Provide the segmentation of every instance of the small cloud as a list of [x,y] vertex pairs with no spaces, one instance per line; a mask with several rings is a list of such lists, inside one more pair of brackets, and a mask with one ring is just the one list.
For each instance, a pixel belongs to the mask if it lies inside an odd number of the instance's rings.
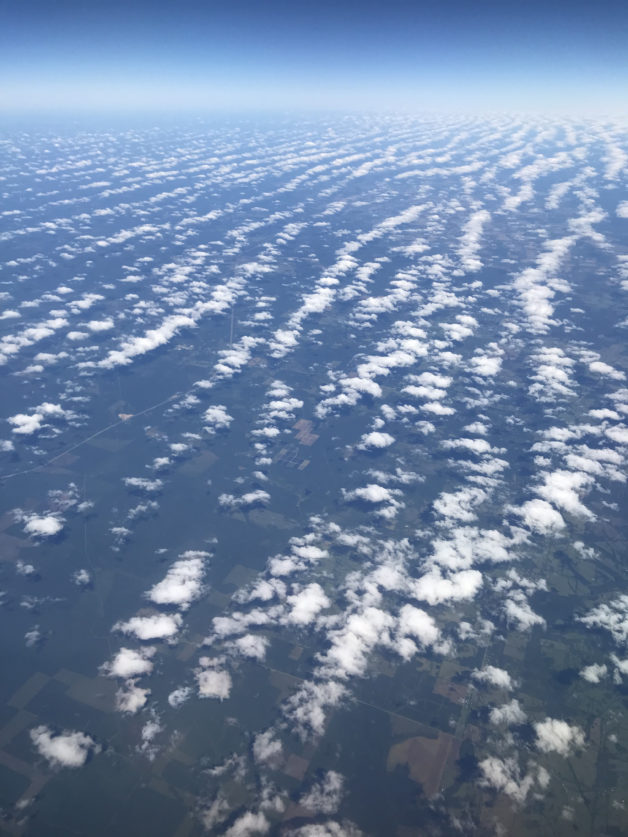
[[572,750],[582,748],[585,742],[584,734],[581,728],[569,725],[567,722],[547,717],[544,721],[534,724],[537,737],[536,744],[537,748],[543,752],[556,752],[564,756],[568,756]]
[[83,766],[91,752],[96,753],[100,752],[100,746],[89,736],[82,732],[65,730],[61,733],[55,734],[45,724],[30,730],[31,740],[39,753],[49,761],[52,766],[75,768]]

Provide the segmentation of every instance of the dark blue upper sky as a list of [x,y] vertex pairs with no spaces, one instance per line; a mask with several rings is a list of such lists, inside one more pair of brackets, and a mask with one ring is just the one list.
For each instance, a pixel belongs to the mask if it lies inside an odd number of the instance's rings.
[[621,110],[628,90],[628,2],[527,2],[392,0],[321,0],[313,4],[275,0],[233,0],[229,2],[166,0],[97,3],[72,0],[4,0],[0,1],[2,82],[0,103],[10,107],[59,108],[167,108],[245,107],[266,108],[319,107],[325,108],[458,109]]

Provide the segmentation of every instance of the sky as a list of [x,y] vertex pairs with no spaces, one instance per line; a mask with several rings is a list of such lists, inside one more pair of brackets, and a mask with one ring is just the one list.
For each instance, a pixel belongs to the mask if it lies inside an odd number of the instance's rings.
[[273,110],[314,109],[432,111],[462,110],[588,112],[624,112],[628,83],[628,4],[621,0],[555,2],[498,0],[320,0],[314,4],[281,0],[168,0],[87,1],[69,0],[0,0],[0,107],[6,110]]

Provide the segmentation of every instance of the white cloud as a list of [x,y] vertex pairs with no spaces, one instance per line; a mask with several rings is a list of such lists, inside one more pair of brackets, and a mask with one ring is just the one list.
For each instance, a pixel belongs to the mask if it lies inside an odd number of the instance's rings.
[[610,632],[615,642],[619,644],[628,643],[628,595],[624,594],[609,602],[601,604],[587,613],[584,617],[580,617],[579,621],[591,628],[602,628]]
[[72,580],[77,586],[82,587],[88,586],[91,582],[91,576],[89,572],[85,569],[79,569],[72,574]]
[[626,379],[625,373],[602,361],[593,361],[588,364],[589,370],[602,376],[610,378],[614,380],[622,381]]
[[571,514],[594,519],[594,515],[580,502],[579,495],[595,481],[590,474],[577,471],[555,470],[557,471],[542,473],[543,483],[535,489],[539,495],[559,508],[564,510]]
[[209,556],[208,552],[194,551],[190,550],[184,553],[170,568],[165,578],[152,587],[145,595],[154,603],[162,605],[173,605],[185,609],[189,607],[192,602],[200,596],[201,592],[206,560]]
[[375,449],[382,449],[388,447],[394,443],[395,439],[391,434],[377,431],[374,431],[362,436],[357,447],[364,450]]
[[221,507],[229,509],[251,508],[260,505],[265,505],[270,502],[271,495],[264,490],[258,489],[244,494],[239,497],[230,494],[224,493],[219,496],[218,502]]
[[343,792],[344,780],[343,776],[339,773],[335,771],[327,771],[321,780],[313,785],[311,789],[300,798],[299,805],[309,810],[314,814],[332,814],[337,811],[341,801]]
[[510,597],[505,600],[504,605],[504,610],[508,624],[513,624],[520,630],[525,631],[536,625],[545,626],[545,619],[533,611],[524,595],[521,591],[513,591]]
[[114,323],[113,319],[109,317],[101,320],[91,320],[85,324],[90,331],[95,333],[102,332],[110,330],[114,328]]
[[522,777],[519,766],[514,757],[507,757],[503,759],[493,756],[489,756],[481,761],[479,765],[482,775],[482,784],[505,794],[519,804],[523,803],[535,784],[535,777],[531,772]]
[[276,738],[274,730],[272,729],[256,735],[253,742],[253,752],[254,758],[257,763],[264,763],[278,759],[282,755],[283,749],[281,741]]
[[528,527],[537,533],[545,535],[559,532],[565,528],[565,523],[560,513],[549,503],[544,500],[538,499],[534,499],[524,503],[520,508],[514,508],[513,511],[521,516]]
[[480,682],[487,683],[500,689],[509,691],[513,689],[515,685],[509,673],[500,668],[489,665],[479,669],[475,669],[471,676],[476,680]]
[[231,647],[239,654],[245,657],[255,659],[259,661],[264,660],[269,641],[264,637],[251,634],[247,634],[231,642]]
[[365,502],[376,504],[384,502],[389,502],[393,497],[391,490],[382,486],[375,484],[370,484],[353,490],[343,490],[343,495],[346,500],[361,500]]
[[397,630],[400,638],[395,644],[396,649],[401,656],[408,660],[418,650],[413,640],[408,642],[408,638],[419,641],[420,645],[425,647],[434,645],[440,639],[440,631],[432,617],[422,609],[406,604],[400,609]]
[[192,693],[191,687],[179,687],[171,692],[168,696],[168,702],[171,707],[176,708],[182,705],[191,697]]
[[315,736],[320,736],[324,732],[326,717],[326,710],[339,705],[342,699],[347,693],[346,688],[340,683],[329,678],[322,682],[314,682],[306,681],[300,687],[285,703],[284,710],[287,717],[295,723],[297,733],[305,739]]
[[291,609],[286,618],[287,623],[300,626],[305,626],[312,623],[320,611],[330,606],[331,602],[324,592],[320,585],[316,583],[311,583],[295,594],[287,597],[287,601]]
[[232,682],[230,674],[226,671],[210,668],[208,669],[199,669],[195,672],[198,688],[198,693],[201,698],[214,698],[222,701],[228,698],[230,694],[232,686]]
[[141,688],[131,679],[126,682],[124,686],[117,690],[116,695],[116,707],[118,711],[127,714],[134,714],[144,707],[150,694],[150,689]]
[[583,668],[579,673],[582,678],[589,683],[596,684],[606,677],[608,673],[608,667],[604,664],[600,664],[594,663]]
[[54,537],[62,531],[64,524],[63,518],[56,514],[40,515],[33,514],[25,517],[24,532],[33,537],[41,538]]
[[61,420],[68,421],[76,417],[74,413],[61,407],[60,405],[48,402],[44,402],[38,406],[31,409],[30,414],[17,414],[6,419],[13,427],[13,433],[20,435],[32,435],[49,426],[48,422]]
[[100,748],[91,737],[82,732],[65,730],[61,733],[56,734],[43,724],[30,731],[30,737],[38,752],[54,766],[74,768],[83,767],[91,751],[95,753],[100,752]]
[[229,829],[224,833],[224,837],[253,837],[253,835],[267,834],[270,830],[270,823],[263,812],[253,812],[247,811],[237,819]]
[[172,639],[178,632],[182,623],[182,617],[178,614],[156,614],[149,616],[135,616],[125,622],[118,621],[114,626],[112,630],[117,630],[127,634],[134,634],[139,640],[148,641],[158,639]]
[[537,748],[543,752],[556,752],[564,756],[569,755],[571,751],[584,747],[585,740],[583,731],[577,726],[571,726],[567,722],[547,717],[544,721],[534,724],[537,738],[536,743]]
[[447,577],[442,576],[439,567],[435,568],[419,578],[411,584],[411,591],[416,599],[426,601],[432,606],[447,601],[467,600],[474,598],[483,583],[482,575],[479,571],[470,569],[451,574]]
[[505,725],[507,726],[524,724],[527,720],[527,715],[521,708],[518,700],[514,699],[509,702],[498,707],[494,707],[490,712],[489,717],[490,722],[495,725]]
[[204,424],[204,428],[208,433],[213,434],[220,430],[227,429],[233,421],[233,417],[229,415],[224,405],[219,404],[208,407],[205,411],[203,416]]
[[150,674],[153,669],[153,663],[151,659],[156,651],[155,647],[146,647],[136,650],[123,647],[117,653],[110,662],[106,663],[102,667],[103,672],[109,676],[118,678],[127,679]]

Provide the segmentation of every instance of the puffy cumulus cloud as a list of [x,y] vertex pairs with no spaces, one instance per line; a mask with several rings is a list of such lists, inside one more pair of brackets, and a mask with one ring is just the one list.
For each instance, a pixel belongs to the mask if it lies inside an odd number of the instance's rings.
[[252,508],[256,506],[268,504],[272,496],[266,491],[259,489],[244,494],[238,497],[230,494],[224,493],[219,496],[218,501],[219,505],[223,508],[232,510]]
[[183,328],[196,327],[195,318],[177,313],[165,318],[159,326],[149,330],[143,335],[130,338],[123,342],[118,349],[111,350],[105,358],[97,362],[98,367],[106,369],[113,369],[119,366],[129,365],[134,359],[168,343]]
[[295,693],[289,697],[283,707],[285,716],[294,723],[296,731],[303,740],[322,735],[324,731],[327,711],[339,705],[347,693],[346,687],[337,681],[328,679],[320,682],[305,681]]
[[168,702],[171,707],[177,708],[185,703],[192,695],[192,688],[183,686],[172,691],[168,696]]
[[158,748],[154,742],[154,740],[159,733],[163,731],[163,727],[154,713],[153,717],[144,724],[141,730],[141,742],[137,749],[140,752],[145,755],[152,761],[156,756],[158,752]]
[[156,493],[161,491],[163,487],[163,481],[157,478],[152,479],[141,477],[127,477],[122,479],[125,486],[133,490],[149,493]]
[[608,667],[604,664],[600,664],[594,663],[583,668],[579,673],[580,677],[589,683],[596,684],[606,677],[608,673]]
[[363,837],[363,832],[353,823],[343,819],[342,822],[328,821],[323,823],[309,824],[291,830],[285,833],[291,837]]
[[137,650],[124,647],[120,649],[110,662],[104,664],[101,668],[102,672],[108,676],[126,679],[137,677],[150,674],[153,669],[153,665],[152,658],[156,650],[155,647],[148,646]]
[[257,812],[247,811],[239,817],[235,821],[224,834],[224,837],[254,837],[254,835],[260,835],[267,834],[272,826],[263,812]]
[[366,607],[362,611],[350,614],[340,628],[330,631],[328,635],[331,645],[329,649],[318,657],[322,664],[322,672],[335,678],[344,679],[355,676],[363,676],[367,667],[369,655],[378,644],[391,645],[390,631],[395,625],[395,620],[391,615],[376,607]]
[[533,382],[528,389],[529,393],[540,401],[549,403],[575,396],[575,384],[571,373],[575,363],[573,359],[569,357],[558,347],[544,347],[532,355],[531,361],[535,368],[534,373],[531,377]]
[[275,426],[263,426],[265,427],[258,428],[251,431],[251,435],[255,437],[266,439],[271,439],[275,438],[280,435],[281,431]]
[[529,773],[523,775],[516,759],[512,756],[502,759],[495,756],[490,756],[479,762],[479,767],[482,774],[480,784],[505,794],[518,804],[522,804],[535,785],[539,785],[542,790],[547,786],[548,778],[547,772],[542,768],[532,765]]
[[478,210],[472,214],[464,226],[463,230],[463,234],[460,240],[458,251],[461,261],[461,266],[465,272],[476,272],[482,268],[482,263],[479,258],[480,244],[482,234],[484,226],[490,221],[490,213],[485,210]]
[[628,218],[628,201],[623,201],[618,204],[616,211],[617,216],[621,218]]
[[307,809],[314,814],[332,814],[337,811],[343,795],[344,779],[342,775],[335,771],[327,771],[321,780],[313,785],[311,789],[300,798],[299,805]]
[[64,518],[57,514],[48,514],[44,515],[30,514],[23,517],[24,525],[24,532],[30,536],[36,538],[48,538],[56,536],[63,530],[64,524]]
[[483,354],[479,354],[470,359],[469,364],[469,371],[473,374],[482,377],[494,377],[500,371],[502,364],[502,360],[500,356],[496,355]]
[[628,595],[624,594],[608,603],[603,603],[590,611],[584,616],[578,619],[589,628],[601,628],[610,632],[615,642],[619,644],[628,644]]
[[402,393],[414,398],[426,399],[427,400],[438,401],[446,397],[447,393],[447,389],[442,389],[434,386],[424,385],[409,384],[402,389]]
[[[295,419],[295,412],[303,407],[304,403],[301,399],[294,397],[286,397],[280,398],[274,398],[263,406],[265,416],[270,420],[280,420],[289,421]],[[271,388],[270,393],[274,392]]]
[[335,407],[346,407],[355,406],[365,394],[374,398],[379,398],[382,394],[381,386],[375,381],[368,377],[355,376],[339,379],[338,385],[342,392],[324,399],[315,407],[315,414],[317,418],[325,418]]
[[487,454],[493,452],[495,449],[488,443],[486,439],[478,438],[463,438],[446,440],[441,443],[445,449],[459,449],[468,450],[479,455]]
[[440,323],[440,327],[444,331],[447,338],[452,341],[457,342],[461,341],[473,335],[474,331],[477,327],[478,323],[476,319],[469,315],[461,314],[456,316],[455,322],[448,322]]
[[549,503],[545,500],[536,498],[526,502],[519,508],[513,508],[512,510],[523,518],[524,523],[533,531],[543,535],[554,534],[558,533],[565,528],[565,522],[560,513]]
[[269,345],[271,356],[275,358],[281,358],[288,354],[290,350],[294,348],[298,343],[298,339],[300,334],[300,330],[296,328],[290,329],[282,328],[275,331]]
[[85,324],[89,331],[96,333],[102,332],[110,330],[114,328],[114,323],[113,318],[109,317],[101,320],[91,320]]
[[76,418],[76,414],[71,411],[63,409],[60,405],[48,402],[45,402],[36,407],[31,408],[31,412],[27,414],[17,414],[8,418],[8,423],[12,425],[12,432],[18,435],[32,435],[49,426],[49,421],[68,421]]
[[216,668],[200,668],[195,671],[199,697],[217,699],[221,701],[229,698],[232,686],[232,680],[230,674],[226,671]]
[[523,592],[519,590],[511,591],[510,596],[504,601],[504,611],[508,625],[513,625],[519,630],[525,631],[536,625],[545,626],[545,619],[533,611]]
[[433,415],[447,416],[454,415],[456,411],[453,407],[442,404],[440,401],[430,401],[421,405],[421,410],[429,413]]
[[393,492],[388,488],[375,484],[370,484],[353,490],[342,489],[344,499],[348,501],[362,501],[368,503],[376,504],[393,501]]
[[54,767],[61,767],[78,768],[84,765],[90,753],[100,753],[100,746],[89,736],[83,732],[66,730],[56,734],[45,725],[41,725],[30,730],[30,738],[40,755],[47,759]]
[[162,605],[172,605],[186,610],[193,601],[199,597],[201,593],[206,561],[209,556],[207,552],[191,550],[184,553],[170,568],[165,578],[152,587],[145,595],[154,603]]
[[535,723],[536,743],[537,748],[543,752],[556,752],[566,757],[575,749],[580,749],[584,747],[585,741],[584,733],[580,727],[570,725],[564,721],[548,717],[544,721]]
[[136,684],[134,680],[130,679],[116,693],[116,709],[125,714],[134,714],[144,707],[150,694],[150,689],[141,688]]
[[364,503],[375,507],[375,514],[385,519],[392,519],[403,506],[403,503],[396,499],[403,493],[398,489],[390,489],[374,483],[352,490],[342,489],[343,499],[347,502]]
[[453,378],[444,374],[427,371],[417,375],[408,375],[406,379],[416,384],[434,389],[445,390],[451,385]]
[[431,565],[437,565],[445,569],[452,570],[468,569],[476,563],[490,562],[495,563],[506,563],[517,557],[516,549],[518,544],[524,539],[524,533],[515,531],[511,538],[497,530],[489,530],[466,526],[459,526],[452,530],[448,537],[437,537],[432,543],[432,553],[427,561]]
[[125,622],[120,621],[115,624],[113,629],[129,635],[134,635],[142,641],[159,640],[163,639],[168,640],[174,638],[180,629],[182,622],[181,614],[156,614],[148,616],[135,616]]
[[478,516],[474,508],[485,501],[488,496],[486,492],[476,487],[467,487],[454,492],[442,492],[434,502],[433,506],[435,513],[444,518],[446,523],[452,520],[467,522],[473,521]]
[[311,583],[293,595],[288,596],[286,600],[291,609],[285,617],[286,623],[303,627],[314,622],[320,611],[330,606],[331,602],[321,587],[318,583]]
[[613,680],[615,684],[620,685],[622,681],[622,676],[628,676],[628,659],[619,659],[616,654],[611,654],[610,658],[615,668],[613,675]]
[[68,325],[68,320],[63,317],[57,316],[53,316],[47,320],[37,324],[21,329],[18,334],[8,334],[0,339],[0,365],[6,364],[9,359],[17,355],[23,348],[28,347],[42,340],[52,336],[58,330]]
[[410,659],[418,650],[416,640],[423,647],[433,646],[440,639],[440,631],[433,618],[423,610],[407,604],[400,609],[397,626],[398,638],[392,642],[395,648],[404,659]]
[[626,379],[625,373],[602,361],[594,361],[587,364],[590,371],[596,374],[616,380],[622,381]]
[[542,473],[543,482],[535,490],[543,499],[573,515],[586,517],[594,520],[594,514],[582,504],[579,497],[594,481],[593,477],[589,474],[578,471],[557,470],[550,473]]
[[552,318],[554,312],[552,301],[557,291],[568,292],[571,288],[565,281],[557,278],[556,274],[561,264],[576,240],[574,236],[548,241],[544,252],[539,256],[535,267],[527,268],[515,278],[514,288],[518,295],[518,301],[526,316],[528,329],[534,333],[541,334],[546,333],[554,322]]
[[273,620],[272,617],[277,614],[273,611],[266,611],[259,608],[255,608],[247,613],[237,612],[232,612],[230,616],[224,616],[216,617],[212,620],[214,635],[219,638],[224,638],[246,633],[251,626],[261,626],[270,624]]
[[471,675],[474,680],[494,686],[497,688],[509,691],[513,689],[515,685],[509,673],[503,669],[489,665],[479,669],[475,669]]
[[363,450],[383,449],[388,447],[395,442],[395,438],[389,433],[378,431],[374,431],[362,436],[357,447]]
[[204,428],[206,432],[213,434],[220,430],[228,429],[234,418],[228,412],[224,405],[219,404],[208,407],[203,414]]
[[619,427],[610,427],[605,429],[605,435],[610,439],[620,445],[628,445],[628,428],[623,426]]
[[490,723],[494,725],[503,725],[507,726],[524,724],[527,720],[527,716],[520,706],[518,700],[514,699],[509,702],[493,708],[489,714]]
[[86,587],[90,585],[92,580],[89,572],[85,569],[79,569],[72,574],[72,579],[73,583],[80,587]]
[[275,737],[275,732],[272,728],[262,733],[256,735],[253,742],[253,755],[256,763],[264,763],[276,761],[283,755],[283,747],[281,741]]
[[431,606],[448,601],[468,600],[474,598],[483,583],[482,575],[478,570],[469,569],[454,573],[444,577],[439,568],[435,567],[429,572],[410,583],[409,590],[414,597],[421,601],[427,601]]
[[268,640],[264,637],[251,634],[247,634],[233,641],[230,646],[236,653],[242,656],[260,661],[264,660],[268,645]]

